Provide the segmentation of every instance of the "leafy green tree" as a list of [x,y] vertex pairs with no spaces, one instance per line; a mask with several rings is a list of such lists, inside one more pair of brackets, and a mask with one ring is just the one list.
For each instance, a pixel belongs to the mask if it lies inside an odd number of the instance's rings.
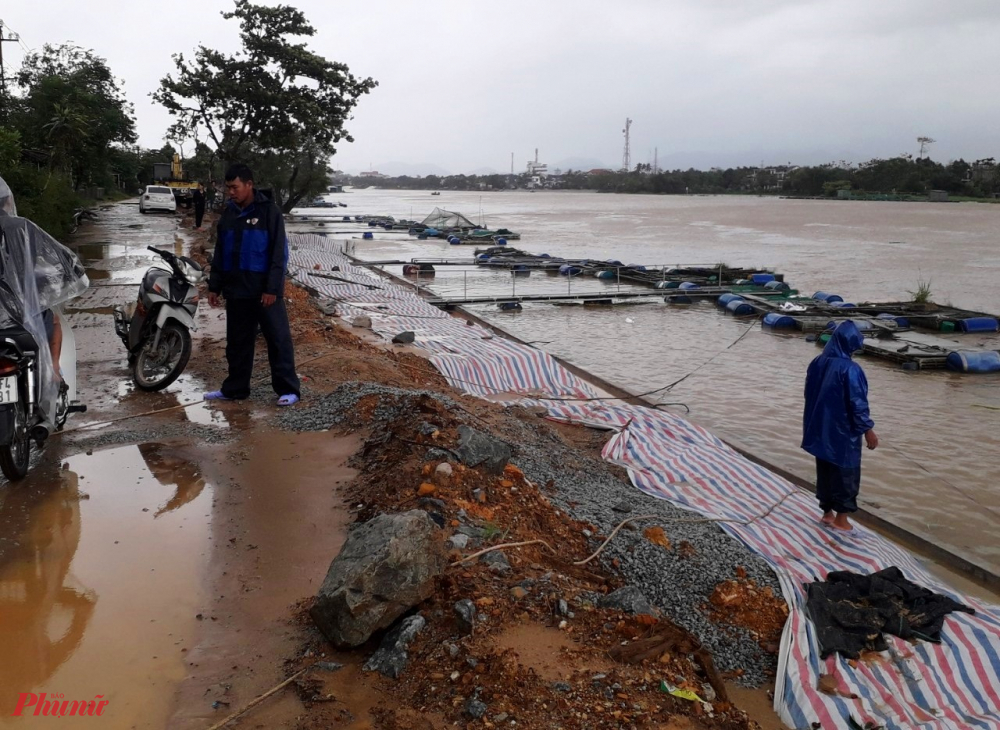
[[50,155],[50,169],[63,170],[70,174],[75,189],[85,183],[108,185],[116,171],[112,169],[109,151],[114,145],[130,145],[136,141],[133,110],[120,89],[120,83],[113,75],[105,60],[90,51],[71,44],[55,46],[46,44],[42,50],[27,55],[15,79],[24,92],[18,108],[10,121],[22,134],[23,147],[46,152]]
[[180,138],[208,139],[222,162],[259,160],[267,162],[283,157],[284,163],[270,165],[268,172],[282,179],[261,179],[261,183],[283,192],[282,203],[286,212],[302,199],[322,190],[328,181],[317,173],[317,155],[329,159],[339,141],[354,141],[345,128],[360,97],[375,88],[377,81],[353,77],[346,64],[330,61],[308,49],[299,39],[313,36],[316,32],[299,9],[285,5],[267,7],[244,0],[236,0],[234,11],[223,13],[225,19],[237,19],[242,49],[232,56],[200,45],[190,61],[181,54],[174,55],[175,72],[164,77],[153,96],[175,119],[170,134]]

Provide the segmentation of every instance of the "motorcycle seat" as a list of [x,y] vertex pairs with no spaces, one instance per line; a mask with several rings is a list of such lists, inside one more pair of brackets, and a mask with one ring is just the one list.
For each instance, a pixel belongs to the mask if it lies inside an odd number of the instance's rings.
[[33,352],[37,351],[37,345],[35,340],[29,332],[20,328],[12,328],[10,329],[0,329],[0,350],[2,350],[6,340],[11,339],[25,352]]

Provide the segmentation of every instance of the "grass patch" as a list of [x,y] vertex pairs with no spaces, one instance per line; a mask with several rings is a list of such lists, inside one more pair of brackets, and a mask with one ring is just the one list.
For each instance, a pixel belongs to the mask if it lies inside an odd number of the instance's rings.
[[932,292],[930,279],[926,280],[919,278],[917,282],[917,286],[916,290],[909,290],[908,293],[913,297],[912,302],[919,304],[928,304],[931,300],[931,294]]

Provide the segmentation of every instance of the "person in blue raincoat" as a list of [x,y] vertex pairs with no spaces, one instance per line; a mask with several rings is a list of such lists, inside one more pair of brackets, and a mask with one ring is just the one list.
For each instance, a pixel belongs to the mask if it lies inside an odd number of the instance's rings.
[[875,449],[879,443],[869,411],[867,379],[861,367],[851,359],[854,352],[862,348],[863,338],[854,322],[846,321],[838,325],[823,352],[810,363],[806,377],[802,448],[817,459],[817,495],[823,514],[822,521],[834,528],[845,531],[853,530],[847,515],[857,511],[857,497],[860,490],[862,436],[869,450]]

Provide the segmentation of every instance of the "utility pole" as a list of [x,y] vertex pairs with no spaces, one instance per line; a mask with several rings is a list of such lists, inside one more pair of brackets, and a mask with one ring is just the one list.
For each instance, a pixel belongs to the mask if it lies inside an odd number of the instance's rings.
[[623,128],[624,140],[623,163],[622,170],[626,173],[630,171],[631,166],[630,141],[630,128],[632,124],[632,120],[627,117],[624,130]]
[[19,42],[19,37],[14,32],[8,32],[7,37],[4,37],[4,28],[3,21],[0,19],[0,95],[6,96],[7,89],[5,71],[3,57],[3,43],[8,42]]
[[658,148],[654,148],[654,155],[653,174],[659,174],[658,161]]

